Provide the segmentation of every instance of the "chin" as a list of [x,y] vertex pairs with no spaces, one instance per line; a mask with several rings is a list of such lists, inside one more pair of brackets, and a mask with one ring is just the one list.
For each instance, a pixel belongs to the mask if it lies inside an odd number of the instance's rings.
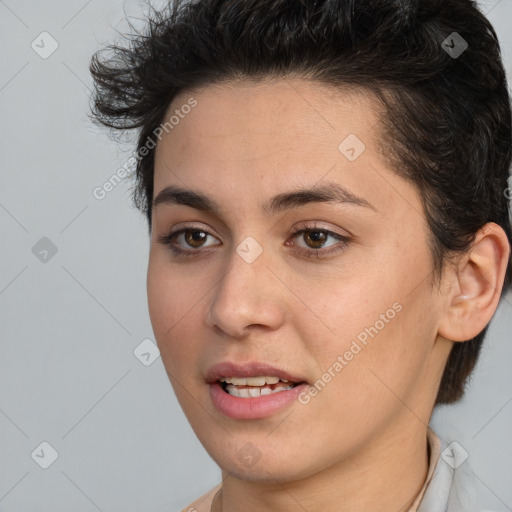
[[304,443],[286,445],[284,438],[275,437],[275,443],[270,443],[266,438],[268,434],[264,433],[261,437],[246,435],[232,435],[228,441],[224,438],[223,440],[211,439],[201,441],[206,450],[222,471],[241,480],[275,483],[276,481],[283,482],[292,482],[310,477],[322,468],[320,461],[313,461],[313,453],[305,453],[303,449]]

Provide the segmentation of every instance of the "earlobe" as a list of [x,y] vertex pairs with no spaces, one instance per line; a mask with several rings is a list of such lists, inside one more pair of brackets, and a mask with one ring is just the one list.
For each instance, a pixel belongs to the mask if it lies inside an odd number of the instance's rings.
[[453,270],[455,279],[449,293],[445,311],[439,327],[439,334],[445,338],[454,341],[467,341],[478,335],[490,321],[496,310],[500,298],[510,253],[510,245],[503,229],[495,223],[488,223],[479,230],[470,249],[462,255]]

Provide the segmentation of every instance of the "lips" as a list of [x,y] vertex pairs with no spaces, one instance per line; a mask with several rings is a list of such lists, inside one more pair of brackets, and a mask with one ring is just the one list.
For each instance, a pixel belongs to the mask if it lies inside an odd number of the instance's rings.
[[[209,385],[209,394],[213,405],[223,416],[236,420],[252,420],[270,417],[297,402],[297,398],[308,386],[303,376],[295,374],[262,362],[235,363],[226,361],[212,366],[205,375],[206,380]],[[276,383],[259,387],[249,385],[245,379],[253,379],[257,377],[265,377],[265,382],[272,381],[277,377],[280,381]],[[239,385],[227,384],[226,380],[231,382],[243,379]],[[257,379],[250,384],[259,384],[261,379]],[[285,389],[276,389],[282,385]]]
[[205,377],[207,383],[212,384],[224,378],[234,377],[245,378],[267,376],[272,376],[277,377],[281,380],[296,384],[305,382],[305,378],[299,375],[295,375],[266,363],[260,362],[236,363],[226,361],[212,366],[206,373]]

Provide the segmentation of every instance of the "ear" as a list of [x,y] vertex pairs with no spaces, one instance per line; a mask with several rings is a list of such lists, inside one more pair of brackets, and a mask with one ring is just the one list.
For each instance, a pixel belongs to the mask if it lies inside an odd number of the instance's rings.
[[490,321],[496,310],[499,302],[510,254],[510,245],[503,229],[495,223],[488,223],[478,231],[474,242],[469,250],[460,257],[451,270],[452,275],[451,284],[448,292],[446,309],[441,319],[438,333],[443,337],[453,341],[467,341],[478,335]]

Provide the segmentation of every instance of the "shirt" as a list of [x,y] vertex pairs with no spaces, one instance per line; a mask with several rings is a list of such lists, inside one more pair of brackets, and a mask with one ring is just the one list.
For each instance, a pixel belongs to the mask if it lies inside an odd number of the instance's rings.
[[[474,499],[472,488],[473,480],[465,462],[468,453],[457,443],[444,444],[430,427],[427,436],[430,449],[429,466],[426,479],[412,506],[409,508],[408,512],[477,512],[473,507]],[[210,512],[214,497],[221,488],[222,484],[220,483],[180,512]]]

